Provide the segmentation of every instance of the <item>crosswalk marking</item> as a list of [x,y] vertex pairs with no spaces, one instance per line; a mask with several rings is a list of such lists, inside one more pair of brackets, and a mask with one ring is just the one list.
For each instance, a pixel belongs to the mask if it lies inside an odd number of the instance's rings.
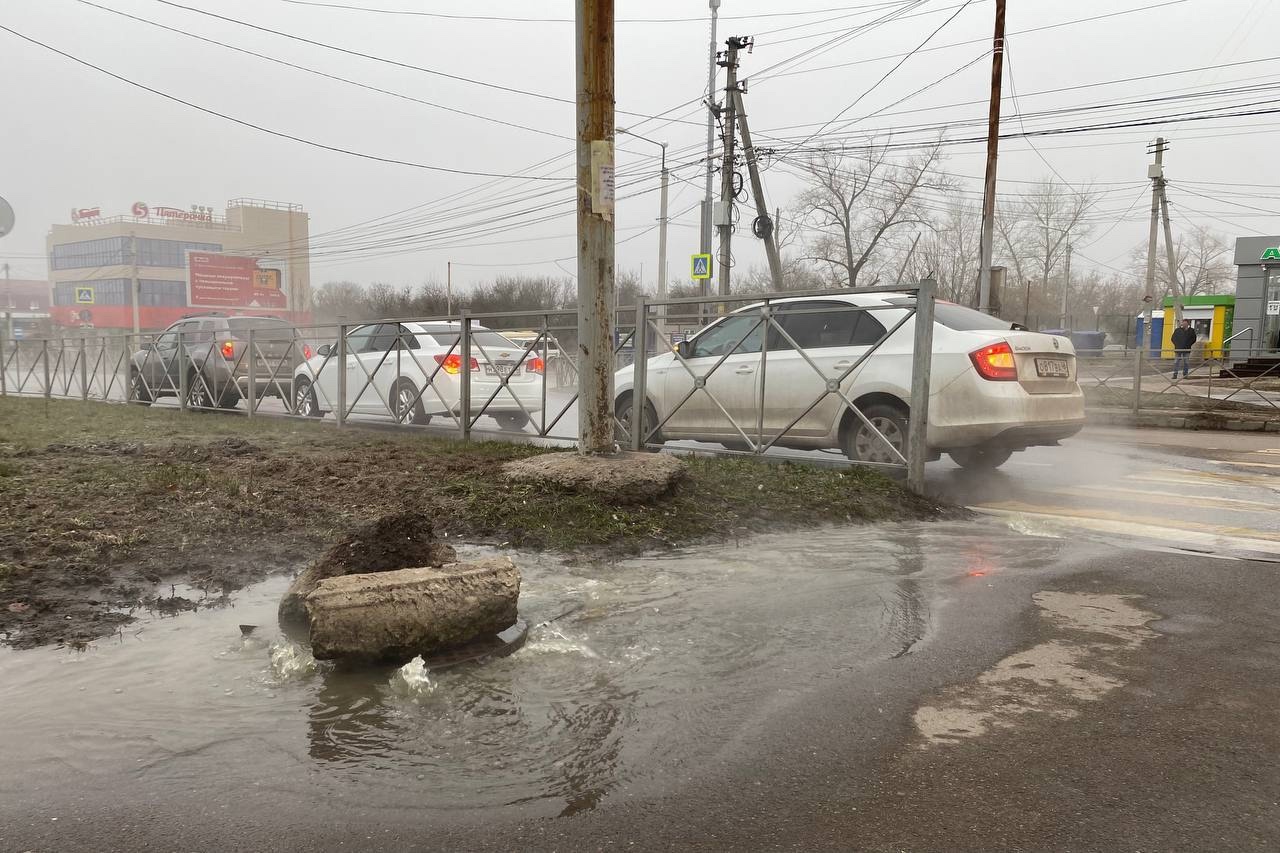
[[[1009,512],[1034,514],[1080,520],[1101,521],[1121,525],[1130,530],[1158,529],[1165,531],[1195,532],[1218,537],[1228,537],[1234,540],[1249,539],[1270,541],[1273,549],[1279,550],[1280,534],[1234,525],[1220,525],[1176,519],[1177,528],[1167,527],[1171,520],[1165,517],[1138,516],[1128,512],[1030,504],[1020,501],[1000,501],[981,504],[975,508],[1001,510]],[[1149,536],[1149,532],[1141,535]]]
[[1083,497],[1094,497],[1100,492],[1136,497],[1142,502],[1185,507],[1189,505],[1209,505],[1227,508],[1253,508],[1270,513],[1276,512],[1280,507],[1274,503],[1208,495],[1173,494],[1148,490],[1098,485],[1058,489],[1059,492]]

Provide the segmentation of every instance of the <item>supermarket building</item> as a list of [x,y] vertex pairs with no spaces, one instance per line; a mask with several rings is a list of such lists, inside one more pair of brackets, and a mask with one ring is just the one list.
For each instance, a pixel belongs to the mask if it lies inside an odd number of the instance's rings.
[[178,208],[135,202],[129,215],[103,217],[99,208],[73,210],[70,224],[53,224],[46,241],[52,294],[51,321],[59,327],[111,330],[158,330],[195,313],[268,314],[300,323],[310,322],[310,298],[308,217],[300,205],[251,199],[230,200],[222,216],[207,207]]

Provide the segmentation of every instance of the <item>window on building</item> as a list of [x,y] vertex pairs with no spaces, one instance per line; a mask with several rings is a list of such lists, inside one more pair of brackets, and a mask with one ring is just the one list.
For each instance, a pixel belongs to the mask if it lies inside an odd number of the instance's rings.
[[219,244],[168,240],[145,238],[139,238],[137,242],[138,266],[153,267],[185,268],[187,264],[187,252],[192,251],[221,252],[223,247]]
[[140,279],[139,284],[139,304],[146,306],[183,307],[187,304],[186,282],[178,281]]
[[124,264],[128,262],[128,237],[113,237],[108,238],[56,245],[52,249],[50,260],[50,267],[55,270],[87,268]]

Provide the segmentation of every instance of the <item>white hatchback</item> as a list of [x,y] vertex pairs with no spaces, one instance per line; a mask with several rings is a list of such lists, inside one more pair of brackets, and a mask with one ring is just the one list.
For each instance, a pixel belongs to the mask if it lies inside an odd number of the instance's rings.
[[[886,443],[905,456],[912,380],[914,318],[911,314],[914,296],[854,293],[778,299],[768,304],[777,327],[762,322],[762,303],[747,306],[711,324],[670,352],[648,360],[643,421],[650,446],[671,440],[710,441],[743,451],[757,444],[803,449],[839,449],[856,461],[887,463],[900,461]],[[1008,322],[956,304],[936,302],[927,435],[931,459],[945,452],[965,468],[995,468],[1026,447],[1054,444],[1077,433],[1084,425],[1084,400],[1076,375],[1076,355],[1069,339],[1026,331]],[[616,415],[629,431],[635,410],[632,367],[616,373]],[[850,401],[865,415],[865,421],[850,410]]]
[[355,327],[346,334],[346,365],[339,365],[337,346],[323,345],[296,369],[293,386],[296,413],[317,418],[339,407],[338,377],[345,370],[347,408],[350,413],[392,416],[398,421],[425,425],[435,415],[461,415],[463,369],[470,375],[470,415],[491,415],[503,430],[520,431],[542,407],[545,367],[543,359],[496,332],[472,324],[470,362],[464,369],[460,340],[461,330],[458,322],[427,323],[376,323]]

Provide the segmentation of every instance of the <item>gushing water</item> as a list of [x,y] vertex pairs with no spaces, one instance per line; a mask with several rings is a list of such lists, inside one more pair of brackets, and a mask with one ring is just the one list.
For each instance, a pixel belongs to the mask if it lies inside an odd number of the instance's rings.
[[419,655],[395,671],[389,682],[392,691],[399,695],[409,698],[417,699],[435,692],[437,685],[430,677],[429,670],[423,657]]
[[304,678],[315,673],[317,668],[317,662],[310,652],[298,644],[288,640],[280,640],[271,645],[269,654],[271,670],[278,681],[283,682]]

